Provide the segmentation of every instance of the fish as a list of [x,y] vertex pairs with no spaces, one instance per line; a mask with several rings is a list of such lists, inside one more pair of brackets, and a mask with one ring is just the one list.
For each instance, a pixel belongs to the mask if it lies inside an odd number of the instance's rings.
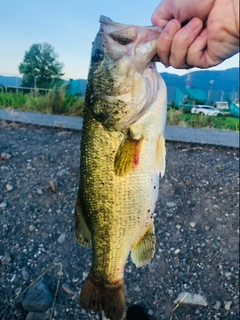
[[157,40],[163,28],[154,26],[146,27],[117,23],[106,17],[100,16],[100,28],[92,45],[91,57],[84,103],[82,136],[81,141],[80,180],[75,209],[75,235],[78,243],[84,247],[92,246],[92,266],[80,293],[80,304],[82,308],[91,310],[95,312],[103,312],[106,318],[112,320],[122,320],[125,312],[124,268],[129,255],[137,267],[147,264],[154,256],[155,248],[154,213],[159,191],[159,175],[163,176],[165,171],[165,146],[164,131],[166,119],[166,85],[156,69]]

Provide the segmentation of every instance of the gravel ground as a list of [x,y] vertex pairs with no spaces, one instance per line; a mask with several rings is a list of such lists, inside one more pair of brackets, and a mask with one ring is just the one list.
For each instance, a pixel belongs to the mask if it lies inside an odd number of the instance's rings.
[[[238,219],[239,205],[238,194],[239,172],[239,158],[237,149],[173,142],[167,142],[167,169],[164,178],[160,180],[159,200],[157,204],[155,223],[157,239],[156,254],[151,263],[144,267],[137,269],[129,259],[125,269],[125,278],[127,307],[137,304],[144,304],[149,320],[171,319],[186,320],[223,320],[239,320],[239,277],[238,273],[239,251],[239,223]],[[78,295],[91,264],[91,249],[85,249],[76,244],[74,237],[74,221],[73,212],[79,180],[79,152],[80,132],[61,129],[45,128],[29,125],[9,123],[0,120],[0,273],[0,318],[7,320],[18,319],[25,320],[29,313],[22,306],[23,294],[16,298],[23,291],[49,268],[57,264],[54,268],[44,274],[44,279],[53,296],[60,278],[60,283],[55,306],[54,320],[83,319],[100,319],[100,316],[81,310],[78,304]],[[175,306],[174,301],[182,291],[201,295],[207,302],[206,306],[182,303],[173,311]],[[56,191],[51,190],[50,180]],[[59,261],[62,266],[62,272],[59,271]]]

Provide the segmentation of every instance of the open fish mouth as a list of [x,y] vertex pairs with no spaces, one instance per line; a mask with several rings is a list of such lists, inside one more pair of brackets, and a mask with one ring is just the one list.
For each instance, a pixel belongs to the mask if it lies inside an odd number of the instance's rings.
[[[112,44],[114,47],[114,58],[117,59],[123,55],[129,55],[135,58],[135,66],[138,72],[142,73],[147,64],[150,62],[158,61],[157,54],[156,43],[160,33],[161,33],[164,27],[154,26],[141,27],[133,25],[127,25],[119,23],[113,22],[111,19],[101,15],[100,20],[101,25],[99,34],[103,36],[107,36],[112,39]],[[137,61],[137,56],[141,56],[141,61]],[[116,44],[120,45],[117,48]]]
[[143,27],[132,25],[127,25],[115,22],[104,16],[100,16],[100,29],[93,43],[89,76],[90,89],[92,98],[91,106],[94,117],[108,128],[112,127],[117,130],[122,130],[133,122],[147,111],[148,107],[155,98],[158,88],[156,79],[158,75],[156,68],[155,61],[157,61],[157,40],[164,27],[152,26]]

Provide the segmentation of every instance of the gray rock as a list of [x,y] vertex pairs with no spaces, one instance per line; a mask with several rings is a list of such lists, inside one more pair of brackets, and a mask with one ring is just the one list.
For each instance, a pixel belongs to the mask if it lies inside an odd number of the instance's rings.
[[57,241],[61,244],[62,243],[64,242],[66,235],[66,233],[62,233],[59,237]]
[[176,203],[174,202],[167,202],[166,204],[167,206],[173,208],[171,207],[176,207]]
[[22,305],[24,309],[28,311],[39,312],[44,312],[49,308],[51,307],[52,301],[53,300],[52,295],[48,287],[43,281],[43,279],[42,279],[37,282],[31,287],[28,290],[25,297],[22,302]]
[[169,289],[168,292],[170,296],[173,295],[173,290],[171,289]]
[[193,228],[195,228],[196,224],[196,222],[192,221],[191,223],[190,221],[190,226]]
[[10,263],[11,259],[11,257],[7,254],[5,254],[1,259],[1,261],[2,265],[6,265]]
[[134,291],[139,292],[141,291],[140,287],[137,285],[134,289]]
[[216,310],[218,310],[221,306],[221,302],[217,300],[214,306],[212,307]]
[[7,207],[7,203],[6,202],[2,202],[1,204],[0,202],[0,209],[3,209]]
[[29,229],[31,231],[33,231],[37,228],[35,226],[31,225],[30,224]]
[[149,315],[153,315],[154,313],[155,312],[151,309],[149,309],[148,312]]
[[2,152],[0,156],[1,160],[9,160],[11,157],[11,155],[7,153],[3,152]]
[[148,267],[150,272],[154,273],[155,271],[155,264],[152,260],[152,262],[148,263]]
[[29,274],[25,269],[24,267],[22,270],[22,276],[25,281],[28,281],[29,279]]
[[205,298],[199,294],[193,294],[186,292],[182,292],[182,294],[181,292],[175,301],[174,299],[174,303],[176,304],[181,301],[182,304],[187,304],[198,305],[207,306],[207,302]]
[[40,188],[37,189],[37,194],[42,195],[43,193],[42,189]]
[[40,313],[33,312],[29,312],[26,318],[24,319],[27,320],[47,320],[49,319],[49,315],[48,314]]
[[232,275],[232,273],[230,272],[226,272],[225,275],[227,278],[231,277]]
[[168,218],[173,216],[173,212],[171,211],[166,211],[166,217],[168,217]]
[[228,301],[226,302],[225,302],[224,306],[225,310],[229,311],[232,304],[232,301]]
[[13,187],[9,182],[6,186],[7,191],[9,191],[9,192],[13,190]]

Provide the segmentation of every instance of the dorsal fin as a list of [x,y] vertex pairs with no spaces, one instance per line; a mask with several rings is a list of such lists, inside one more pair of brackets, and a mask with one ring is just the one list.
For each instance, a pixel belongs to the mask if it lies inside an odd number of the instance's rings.
[[166,151],[165,144],[165,140],[163,135],[160,135],[158,138],[157,142],[156,153],[156,171],[161,174],[161,176],[162,178],[165,172],[165,161]]

